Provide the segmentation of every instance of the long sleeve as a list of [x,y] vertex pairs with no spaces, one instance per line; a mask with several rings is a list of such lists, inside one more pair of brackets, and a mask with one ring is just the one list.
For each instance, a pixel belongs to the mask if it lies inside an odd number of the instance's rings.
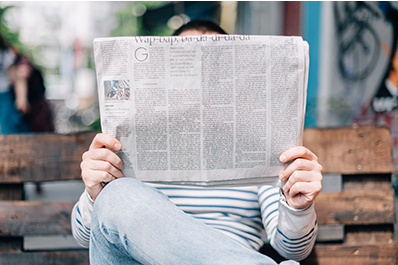
[[258,192],[263,224],[266,230],[267,235],[271,245],[280,255],[288,259],[291,259],[299,261],[304,259],[310,254],[315,242],[318,227],[317,224],[315,210],[313,204],[306,209],[300,210],[296,210],[288,206],[279,188],[267,186],[260,187]]
[[75,205],[72,211],[71,220],[72,229],[72,233],[77,243],[83,247],[87,248],[89,247],[91,227],[91,216],[94,202],[90,199],[88,193],[85,191],[80,197],[79,201]]

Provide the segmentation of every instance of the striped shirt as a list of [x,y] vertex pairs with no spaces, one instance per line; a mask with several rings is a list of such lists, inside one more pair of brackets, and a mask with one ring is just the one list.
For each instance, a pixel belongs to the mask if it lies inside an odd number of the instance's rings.
[[[179,186],[148,184],[155,187],[169,197],[170,201],[190,215],[236,240],[251,249],[259,250],[263,244],[263,239],[265,232],[272,246],[283,256],[289,259],[301,260],[310,254],[315,241],[317,229],[315,212],[313,206],[303,210],[294,210],[287,205],[278,188],[270,186],[252,186],[248,187],[218,188]],[[78,243],[84,247],[89,247],[91,214],[93,205],[87,193],[82,195],[72,211],[72,226],[73,234]]]

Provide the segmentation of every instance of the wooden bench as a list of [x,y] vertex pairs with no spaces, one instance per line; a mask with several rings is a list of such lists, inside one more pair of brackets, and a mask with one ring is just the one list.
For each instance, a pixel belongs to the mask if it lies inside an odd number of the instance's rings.
[[70,215],[74,202],[46,202],[24,201],[24,191],[23,184],[29,182],[40,182],[81,179],[80,174],[80,163],[83,152],[87,150],[95,133],[84,133],[73,135],[42,134],[12,135],[0,135],[0,265],[23,264],[58,264],[88,265],[88,250],[80,250],[24,251],[24,236],[32,236],[71,235]]
[[[394,226],[396,220],[394,192],[391,186],[391,175],[394,170],[391,154],[391,138],[388,129],[373,127],[359,127],[353,128],[321,129],[305,129],[303,144],[315,152],[324,168],[324,190],[317,198],[315,204],[318,216],[319,230],[317,243],[311,255],[302,264],[322,265],[327,264],[347,264],[351,265],[378,264],[397,264],[397,243],[393,240]],[[82,133],[73,135],[40,134],[34,135],[18,135],[0,136],[0,265],[21,264],[88,264],[88,251],[78,249],[29,251],[24,249],[24,236],[45,235],[71,235],[70,215],[74,202],[44,202],[24,201],[23,186],[25,182],[68,180],[80,180],[80,167],[81,155],[88,147],[95,133]],[[284,260],[267,245],[261,250],[279,261]],[[338,187],[331,191],[330,186]]]

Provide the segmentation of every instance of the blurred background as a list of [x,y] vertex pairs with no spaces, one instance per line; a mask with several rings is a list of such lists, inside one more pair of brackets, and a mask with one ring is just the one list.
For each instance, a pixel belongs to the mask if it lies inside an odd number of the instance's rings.
[[[393,2],[391,7],[383,7],[381,2],[323,2],[311,1],[307,2],[229,1],[182,1],[86,2],[82,1],[70,2],[30,2],[1,1],[0,5],[1,11],[1,29],[13,47],[28,55],[31,59],[43,72],[46,88],[46,96],[56,107],[55,128],[57,133],[67,133],[100,128],[94,123],[98,118],[98,110],[95,74],[92,47],[93,39],[97,37],[143,35],[168,35],[185,22],[198,18],[207,18],[218,22],[228,33],[270,35],[299,35],[309,42],[311,63],[306,121],[306,126],[317,127],[325,127],[347,125],[360,122],[371,122],[372,115],[365,116],[369,102],[374,95],[388,68],[392,50],[396,50],[396,19],[387,16],[387,9],[397,10],[398,4]],[[389,53],[383,48],[382,43],[391,48]]]
[[[92,46],[93,39],[99,37],[145,35],[169,35],[185,22],[199,18],[207,18],[219,23],[228,33],[260,35],[300,35],[310,44],[310,66],[305,127],[332,127],[368,124],[384,125],[390,127],[394,143],[394,162],[398,170],[398,70],[397,42],[398,38],[398,2],[359,1],[325,2],[311,1],[304,2],[256,1],[152,1],[117,2],[113,1],[87,2],[83,1],[63,2],[25,2],[1,1],[0,6],[0,30],[15,50],[25,54],[42,71],[46,88],[46,97],[51,103],[54,109],[55,132],[64,134],[90,130],[99,131],[99,114]],[[27,197],[31,199],[52,197],[77,199],[84,188],[81,183],[76,183],[66,192],[60,193],[65,187],[46,189],[44,193],[36,193],[34,187],[27,188]]]

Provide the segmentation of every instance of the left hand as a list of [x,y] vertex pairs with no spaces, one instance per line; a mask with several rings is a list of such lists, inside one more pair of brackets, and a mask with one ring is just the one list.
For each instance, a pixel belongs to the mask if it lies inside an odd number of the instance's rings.
[[322,188],[322,166],[318,163],[318,159],[316,155],[308,149],[302,146],[298,146],[290,149],[281,154],[280,159],[281,162],[285,162],[292,161],[281,173],[279,177],[283,181],[287,180],[283,188],[283,192],[286,198],[286,200],[289,206],[295,209],[304,209],[310,206],[313,202],[316,196],[318,195]]

